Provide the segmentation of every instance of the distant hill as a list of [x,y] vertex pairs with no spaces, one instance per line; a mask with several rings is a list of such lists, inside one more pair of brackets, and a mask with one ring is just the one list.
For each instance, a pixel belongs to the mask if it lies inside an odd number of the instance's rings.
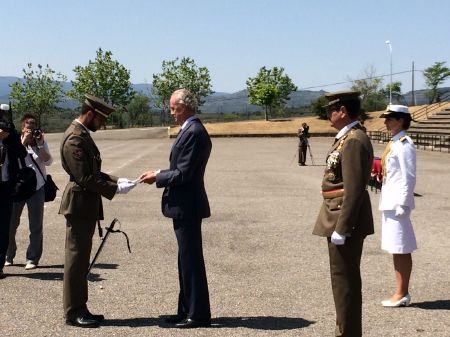
[[[242,90],[234,93],[216,92],[204,98],[204,103],[200,108],[203,113],[249,113],[257,111],[261,111],[261,107],[249,104],[246,90]],[[286,104],[288,108],[296,108],[309,105],[310,103],[326,93],[326,91],[313,91],[303,90],[293,92]],[[10,85],[15,82],[23,79],[16,77],[4,77],[0,76],[0,103],[9,101]],[[148,83],[141,83],[139,84],[133,84],[133,89],[137,92],[152,97],[152,85]],[[416,105],[427,104],[428,100],[425,94],[427,90],[415,90],[416,101]],[[68,99],[59,105],[64,108],[74,108],[80,105],[78,102],[68,98]],[[409,92],[403,95],[405,100],[402,104],[411,105],[412,97],[412,93]],[[68,92],[72,87],[71,82],[63,82],[63,90]],[[450,88],[441,88],[440,92],[450,92]]]

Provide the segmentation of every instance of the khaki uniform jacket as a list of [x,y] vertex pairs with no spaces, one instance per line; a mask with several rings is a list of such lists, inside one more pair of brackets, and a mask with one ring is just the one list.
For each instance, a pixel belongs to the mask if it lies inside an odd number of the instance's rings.
[[324,174],[322,185],[322,191],[344,190],[343,195],[331,198],[325,198],[318,216],[313,232],[313,234],[321,236],[330,237],[334,231],[342,235],[356,235],[365,236],[374,233],[374,227],[370,199],[366,187],[368,183],[372,166],[373,158],[373,149],[370,140],[360,126],[356,125],[337,141],[330,150],[327,155],[327,167]]
[[101,160],[100,153],[89,133],[84,127],[74,120],[65,133],[63,139],[61,146],[61,162],[64,169],[70,176],[70,180],[66,186],[62,198],[59,214],[68,215],[74,215],[78,217],[94,220],[103,220],[103,209],[101,197],[103,196],[110,200],[114,197],[117,189],[117,178],[101,172]]

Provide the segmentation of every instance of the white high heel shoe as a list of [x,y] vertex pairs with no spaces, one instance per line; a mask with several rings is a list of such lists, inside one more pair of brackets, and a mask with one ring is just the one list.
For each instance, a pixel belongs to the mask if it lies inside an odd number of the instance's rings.
[[405,307],[409,305],[411,301],[411,296],[408,294],[405,295],[405,296],[398,301],[394,302],[392,302],[389,300],[384,300],[381,302],[382,306],[387,307]]

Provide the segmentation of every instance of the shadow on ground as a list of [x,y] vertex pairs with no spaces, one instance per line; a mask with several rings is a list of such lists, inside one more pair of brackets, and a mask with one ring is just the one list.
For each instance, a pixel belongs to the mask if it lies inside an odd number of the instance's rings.
[[[289,330],[305,328],[314,323],[313,321],[310,321],[300,318],[278,317],[268,316],[259,316],[255,317],[225,317],[213,318],[211,328],[245,328],[259,330]],[[167,316],[161,316],[157,318],[145,317],[106,320],[102,322],[101,326],[110,326],[143,327],[158,326],[162,328],[173,328],[173,325],[165,323],[164,320]]]
[[214,318],[212,321],[212,327],[219,328],[237,328],[241,327],[245,328],[261,330],[288,330],[304,328],[314,323],[314,321],[306,320],[302,318],[285,317],[263,316],[258,316],[254,317],[224,317]]
[[435,301],[428,301],[416,303],[411,304],[410,306],[413,307],[430,310],[450,310],[450,300],[437,300]]
[[158,326],[160,322],[160,318],[144,317],[138,317],[136,318],[114,319],[105,319],[101,324],[102,326],[125,327],[143,327]]

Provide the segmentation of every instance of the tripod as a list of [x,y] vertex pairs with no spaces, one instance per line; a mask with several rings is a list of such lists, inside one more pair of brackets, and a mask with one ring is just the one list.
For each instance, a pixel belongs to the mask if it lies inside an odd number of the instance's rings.
[[310,155],[311,161],[313,166],[315,166],[315,162],[313,156],[310,145],[309,146],[309,142],[307,139],[307,147]]

